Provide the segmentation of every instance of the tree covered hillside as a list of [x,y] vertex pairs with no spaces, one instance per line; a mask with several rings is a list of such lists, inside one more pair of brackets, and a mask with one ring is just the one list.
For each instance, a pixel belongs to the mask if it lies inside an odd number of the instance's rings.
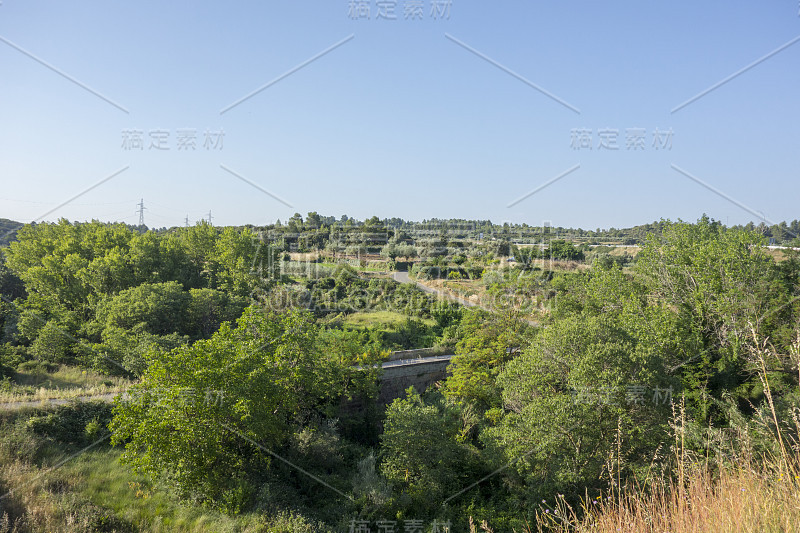
[[15,239],[17,230],[23,226],[24,224],[7,219],[0,218],[0,247],[6,246],[9,243]]

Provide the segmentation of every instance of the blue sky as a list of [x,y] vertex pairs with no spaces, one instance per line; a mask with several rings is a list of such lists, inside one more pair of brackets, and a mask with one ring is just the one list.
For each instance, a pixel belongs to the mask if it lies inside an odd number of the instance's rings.
[[[756,212],[770,221],[795,220],[800,189],[800,41],[800,18],[798,1],[658,2],[538,2],[505,0],[493,3],[461,0],[449,1],[449,18],[432,16],[432,0],[424,0],[422,18],[405,19],[410,0],[393,1],[395,20],[377,19],[380,1],[369,1],[370,19],[353,17],[350,0],[311,0],[303,2],[57,2],[1,0],[0,21],[0,217],[24,221],[46,219],[137,221],[136,203],[144,197],[146,224],[157,227],[193,223],[211,210],[215,224],[265,224],[312,211],[339,217],[465,218],[591,228],[624,227],[664,218],[694,220],[704,213],[731,224],[757,220]],[[289,75],[230,109],[232,104],[290,71]],[[679,110],[674,108],[738,73],[733,78]],[[195,141],[195,149],[179,149],[179,139]],[[105,179],[103,183],[65,205],[59,205]],[[130,142],[140,130],[143,150]],[[154,148],[160,130],[165,150]],[[781,51],[740,72],[784,45]],[[626,145],[641,138],[638,150]],[[656,129],[663,133],[654,147]]]

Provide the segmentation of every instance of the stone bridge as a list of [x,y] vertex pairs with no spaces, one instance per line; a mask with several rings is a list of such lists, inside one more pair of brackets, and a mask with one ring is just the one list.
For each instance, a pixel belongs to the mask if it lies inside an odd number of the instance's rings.
[[404,397],[406,388],[413,386],[418,393],[422,393],[431,385],[437,381],[445,379],[447,375],[447,368],[453,355],[439,355],[427,357],[392,360],[382,364],[383,372],[381,379],[378,403],[382,405],[387,405],[397,398]]

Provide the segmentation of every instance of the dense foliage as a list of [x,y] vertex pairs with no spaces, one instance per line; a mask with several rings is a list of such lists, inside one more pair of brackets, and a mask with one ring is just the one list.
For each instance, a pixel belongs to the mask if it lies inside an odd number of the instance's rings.
[[197,341],[190,347],[181,347],[154,357],[139,383],[129,391],[130,398],[117,403],[112,428],[114,442],[127,443],[124,459],[142,473],[167,476],[183,494],[197,500],[213,502],[235,511],[253,495],[248,480],[251,474],[267,467],[271,459],[270,451],[282,443],[293,426],[301,426],[315,416],[335,416],[341,396],[363,387],[367,374],[354,370],[353,365],[371,362],[368,354],[340,350],[335,353],[327,352],[325,338],[319,334],[310,315],[295,311],[280,315],[264,315],[250,308],[238,321],[235,328],[226,324],[208,340]]
[[[78,447],[107,427],[127,466],[184,500],[229,513],[256,513],[313,530],[355,530],[356,521],[374,524],[412,520],[466,522],[466,518],[489,519],[496,530],[524,530],[541,505],[558,495],[578,509],[580,500],[647,480],[654,470],[669,475],[678,449],[725,464],[741,448],[776,457],[800,440],[794,421],[800,411],[800,254],[789,249],[773,256],[764,232],[726,227],[705,217],[693,224],[662,221],[645,236],[634,259],[598,252],[563,238],[511,246],[513,228],[498,228],[498,238],[466,245],[434,225],[424,240],[400,220],[333,220],[311,213],[271,228],[272,234],[205,225],[159,233],[138,233],[124,226],[62,223],[25,226],[0,258],[4,344],[0,345],[0,377],[7,383],[26,364],[77,364],[137,378],[126,397],[115,400],[112,420],[98,407],[22,417],[0,441],[0,453],[29,465],[42,458],[41,444]],[[447,378],[423,391],[411,389],[387,406],[377,405],[380,372],[376,366],[389,348],[414,348],[438,344],[454,349]],[[387,277],[400,260],[418,259],[410,275],[482,289],[495,306],[464,308]],[[322,248],[304,270],[281,273],[282,263],[301,263],[292,246]],[[390,331],[373,325],[378,316],[400,317],[401,325]],[[674,438],[680,416],[680,443]]]
[[256,234],[231,228],[220,230],[203,223],[191,228],[177,229],[165,234],[139,233],[121,224],[72,224],[62,219],[58,224],[28,225],[19,230],[16,240],[3,252],[5,265],[0,264],[0,280],[5,286],[11,283],[5,267],[20,279],[26,294],[17,289],[9,290],[3,304],[15,303],[4,312],[14,323],[16,331],[5,330],[2,341],[30,343],[33,355],[58,362],[80,361],[105,367],[121,365],[124,355],[109,347],[110,331],[122,330],[131,335],[185,335],[193,339],[209,336],[223,321],[236,319],[247,304],[252,293],[267,288],[275,276],[276,252]]

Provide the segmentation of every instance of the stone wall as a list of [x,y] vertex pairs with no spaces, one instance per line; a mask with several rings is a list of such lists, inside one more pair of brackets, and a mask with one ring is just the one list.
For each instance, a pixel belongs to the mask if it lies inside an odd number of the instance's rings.
[[391,403],[394,399],[404,397],[406,388],[413,386],[418,393],[423,393],[430,385],[447,377],[447,367],[450,363],[449,359],[438,359],[433,361],[416,362],[386,367],[382,376],[378,403],[384,405]]
[[[396,398],[403,398],[408,387],[413,386],[418,393],[422,393],[431,385],[446,378],[448,374],[447,367],[450,362],[449,356],[437,356],[427,359],[411,359],[384,365],[383,372],[380,382],[380,389],[376,404],[382,409]],[[365,407],[361,399],[347,400],[343,398],[341,404],[343,412],[351,414],[364,411]]]

